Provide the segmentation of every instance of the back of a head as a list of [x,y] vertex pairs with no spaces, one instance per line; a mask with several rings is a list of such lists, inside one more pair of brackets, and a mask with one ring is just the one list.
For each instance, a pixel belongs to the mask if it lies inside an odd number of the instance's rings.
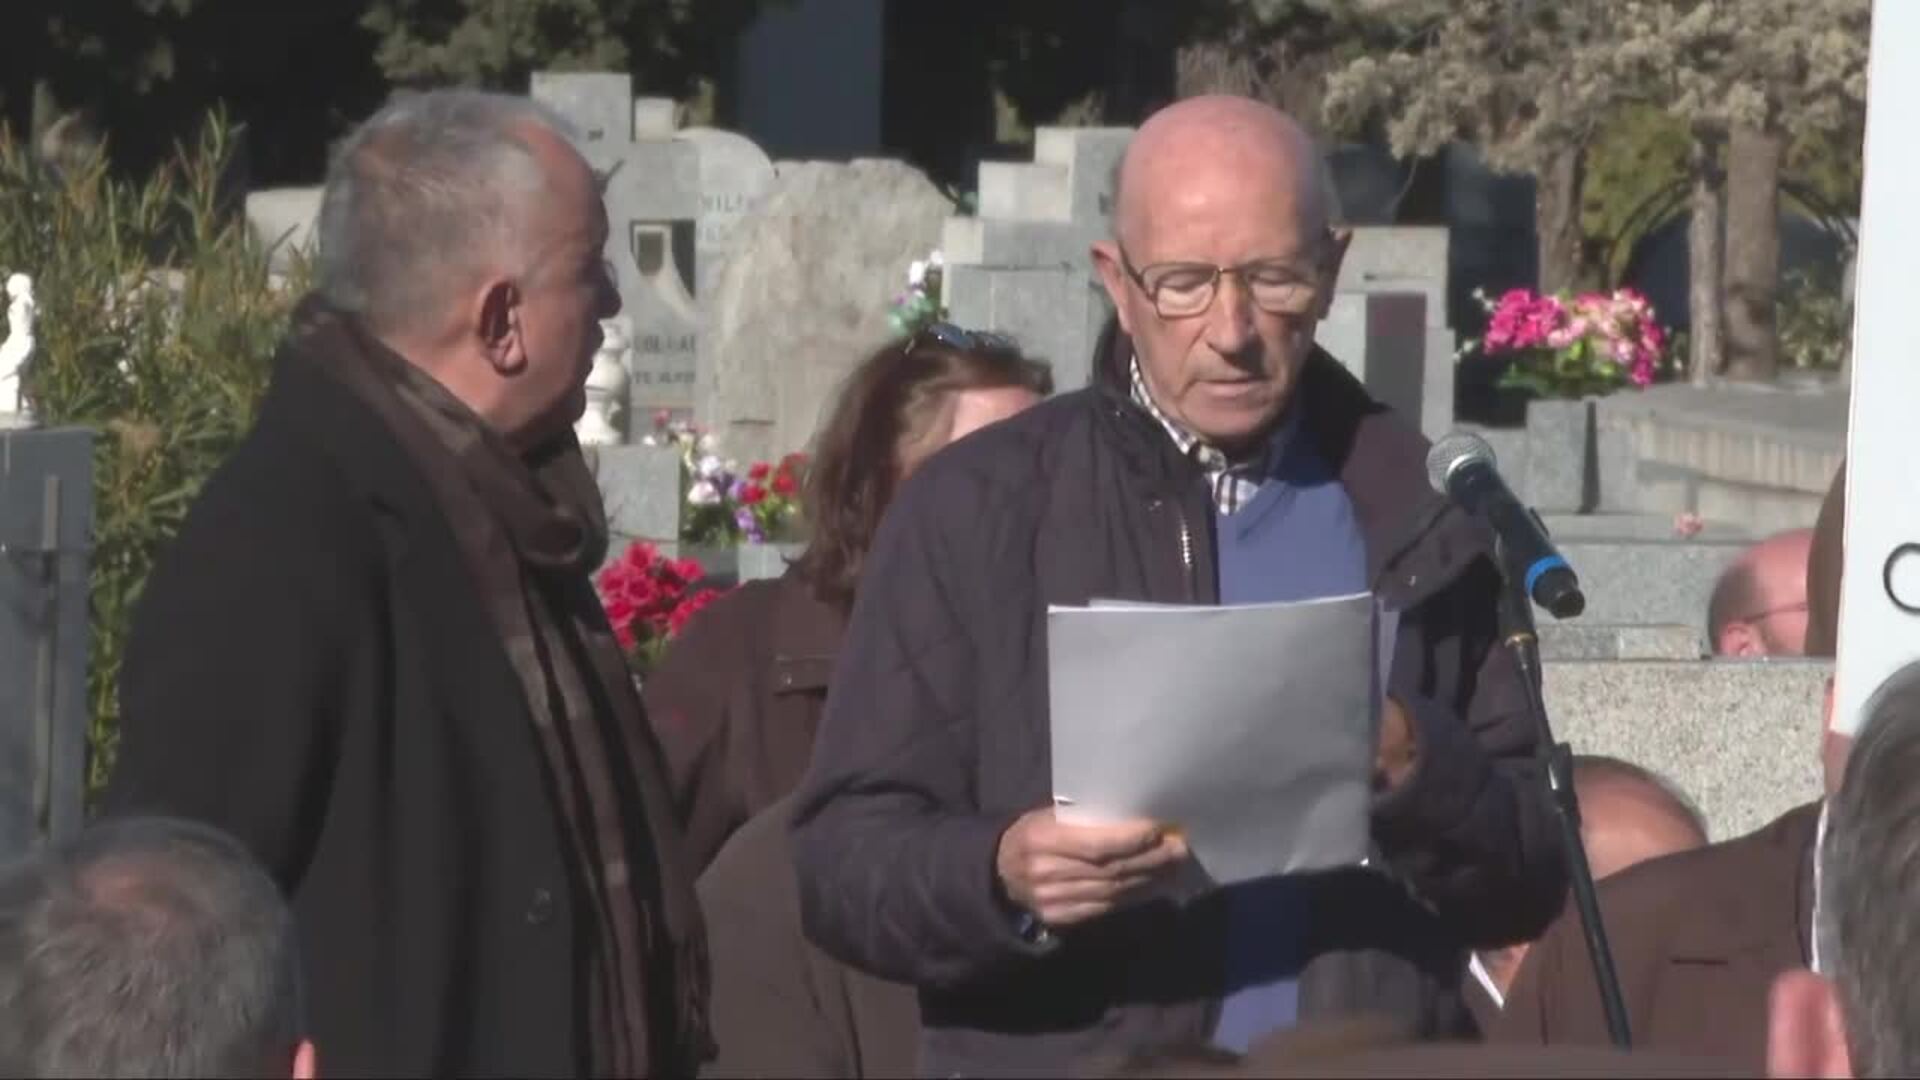
[[1574,759],[1573,778],[1581,809],[1583,839],[1595,879],[1604,878],[1643,861],[1703,846],[1708,841],[1704,817],[1692,801],[1673,782],[1633,762],[1600,755],[1580,755]]
[[1818,513],[1808,556],[1807,583],[1808,625],[1805,651],[1808,656],[1830,658],[1836,656],[1843,557],[1846,471],[1844,461],[1832,481]]
[[1837,984],[1855,1076],[1920,1076],[1920,914],[1920,755],[1920,662],[1897,671],[1871,698],[1840,789],[1832,800],[1822,853],[1820,924],[1822,964]]
[[536,253],[529,251],[529,216],[537,211],[548,178],[529,135],[536,128],[569,140],[570,125],[554,111],[525,97],[470,89],[442,89],[399,95],[351,133],[338,148],[327,177],[317,227],[317,290],[335,308],[360,315],[377,330],[396,333],[441,315],[466,278],[495,268],[528,266]]
[[0,871],[0,1074],[12,1076],[286,1076],[303,1032],[299,968],[292,916],[274,883],[234,839],[202,825],[160,818],[127,818],[93,825],[70,843],[43,852]]
[[1021,352],[1011,341],[983,334],[972,348],[945,343],[925,332],[879,347],[846,377],[816,434],[802,503],[808,508],[809,545],[798,568],[824,602],[849,609],[863,559],[885,510],[906,473],[945,442],[950,430],[954,395],[969,390],[1021,389],[1043,397],[1053,392],[1051,368]]

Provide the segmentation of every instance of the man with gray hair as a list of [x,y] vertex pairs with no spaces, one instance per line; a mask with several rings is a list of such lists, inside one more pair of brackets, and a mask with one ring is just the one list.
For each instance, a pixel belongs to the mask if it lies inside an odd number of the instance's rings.
[[1920,946],[1916,946],[1916,912],[1920,910],[1920,737],[1920,663],[1910,664],[1893,674],[1867,703],[1864,723],[1853,744],[1838,793],[1832,797],[1815,880],[1814,930],[1820,944],[1812,970],[1797,969],[1782,973],[1774,980],[1769,1009],[1767,1063],[1770,1076],[1905,1077],[1920,1075]]
[[0,1075],[19,1077],[153,1076],[158,1077],[294,1077],[301,1080],[315,1076],[314,1046],[304,1038],[300,969],[292,916],[277,888],[239,843],[211,827],[172,819],[132,818],[94,825],[66,843],[0,868]]
[[525,98],[451,89],[397,98],[348,138],[329,175],[319,220],[318,291],[298,306],[253,431],[208,484],[144,591],[121,673],[122,741],[109,807],[203,819],[235,833],[293,898],[309,958],[315,1034],[337,1071],[374,1074],[684,1075],[705,1055],[704,938],[658,755],[630,674],[589,580],[609,540],[597,486],[572,432],[604,319],[620,304],[604,258],[610,228],[594,175],[557,118]]

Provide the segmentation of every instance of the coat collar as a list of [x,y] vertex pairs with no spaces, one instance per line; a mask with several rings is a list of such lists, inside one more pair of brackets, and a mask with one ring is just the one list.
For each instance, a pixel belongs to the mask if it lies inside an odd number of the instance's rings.
[[[1338,477],[1352,504],[1366,544],[1369,576],[1377,591],[1404,610],[1456,580],[1475,560],[1492,555],[1492,538],[1482,526],[1428,486],[1425,458],[1431,444],[1416,430],[1369,394],[1358,380],[1337,360],[1316,345],[1300,372],[1294,408],[1303,431]],[[1110,319],[1095,356],[1093,384],[1108,398],[1110,413],[1131,415],[1124,427],[1130,441],[1158,442],[1151,466],[1139,448],[1129,455],[1136,471],[1190,485],[1199,474],[1147,412],[1132,402],[1129,368],[1135,351],[1130,338]]]

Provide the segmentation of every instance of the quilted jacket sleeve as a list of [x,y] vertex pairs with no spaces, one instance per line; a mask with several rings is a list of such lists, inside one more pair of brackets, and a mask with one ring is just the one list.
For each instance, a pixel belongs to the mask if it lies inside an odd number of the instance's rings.
[[1391,864],[1469,945],[1487,948],[1536,938],[1560,911],[1566,888],[1564,851],[1538,759],[1538,740],[1515,663],[1495,636],[1495,579],[1490,565],[1480,564],[1433,599],[1420,619],[1403,622],[1390,692],[1407,707],[1420,747],[1419,765],[1401,787],[1380,799],[1375,806],[1375,834]]
[[885,518],[867,563],[812,759],[796,800],[794,838],[803,923],[810,939],[835,958],[884,978],[926,987],[956,987],[988,975],[1031,951],[1015,931],[1014,914],[1001,898],[994,868],[999,839],[1016,815],[980,813],[973,794],[979,663],[964,609],[983,575],[952,523],[977,521],[982,499],[963,484],[937,482],[924,471],[909,482]]

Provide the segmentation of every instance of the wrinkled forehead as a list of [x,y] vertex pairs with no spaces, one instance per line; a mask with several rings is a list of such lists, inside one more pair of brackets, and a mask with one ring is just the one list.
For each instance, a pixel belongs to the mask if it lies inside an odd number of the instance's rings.
[[1247,258],[1306,256],[1315,252],[1325,238],[1330,221],[1330,199],[1324,187],[1322,166],[1310,143],[1264,139],[1237,140],[1208,131],[1188,138],[1156,140],[1131,147],[1119,170],[1113,225],[1114,236],[1136,259],[1203,258],[1232,262]]

